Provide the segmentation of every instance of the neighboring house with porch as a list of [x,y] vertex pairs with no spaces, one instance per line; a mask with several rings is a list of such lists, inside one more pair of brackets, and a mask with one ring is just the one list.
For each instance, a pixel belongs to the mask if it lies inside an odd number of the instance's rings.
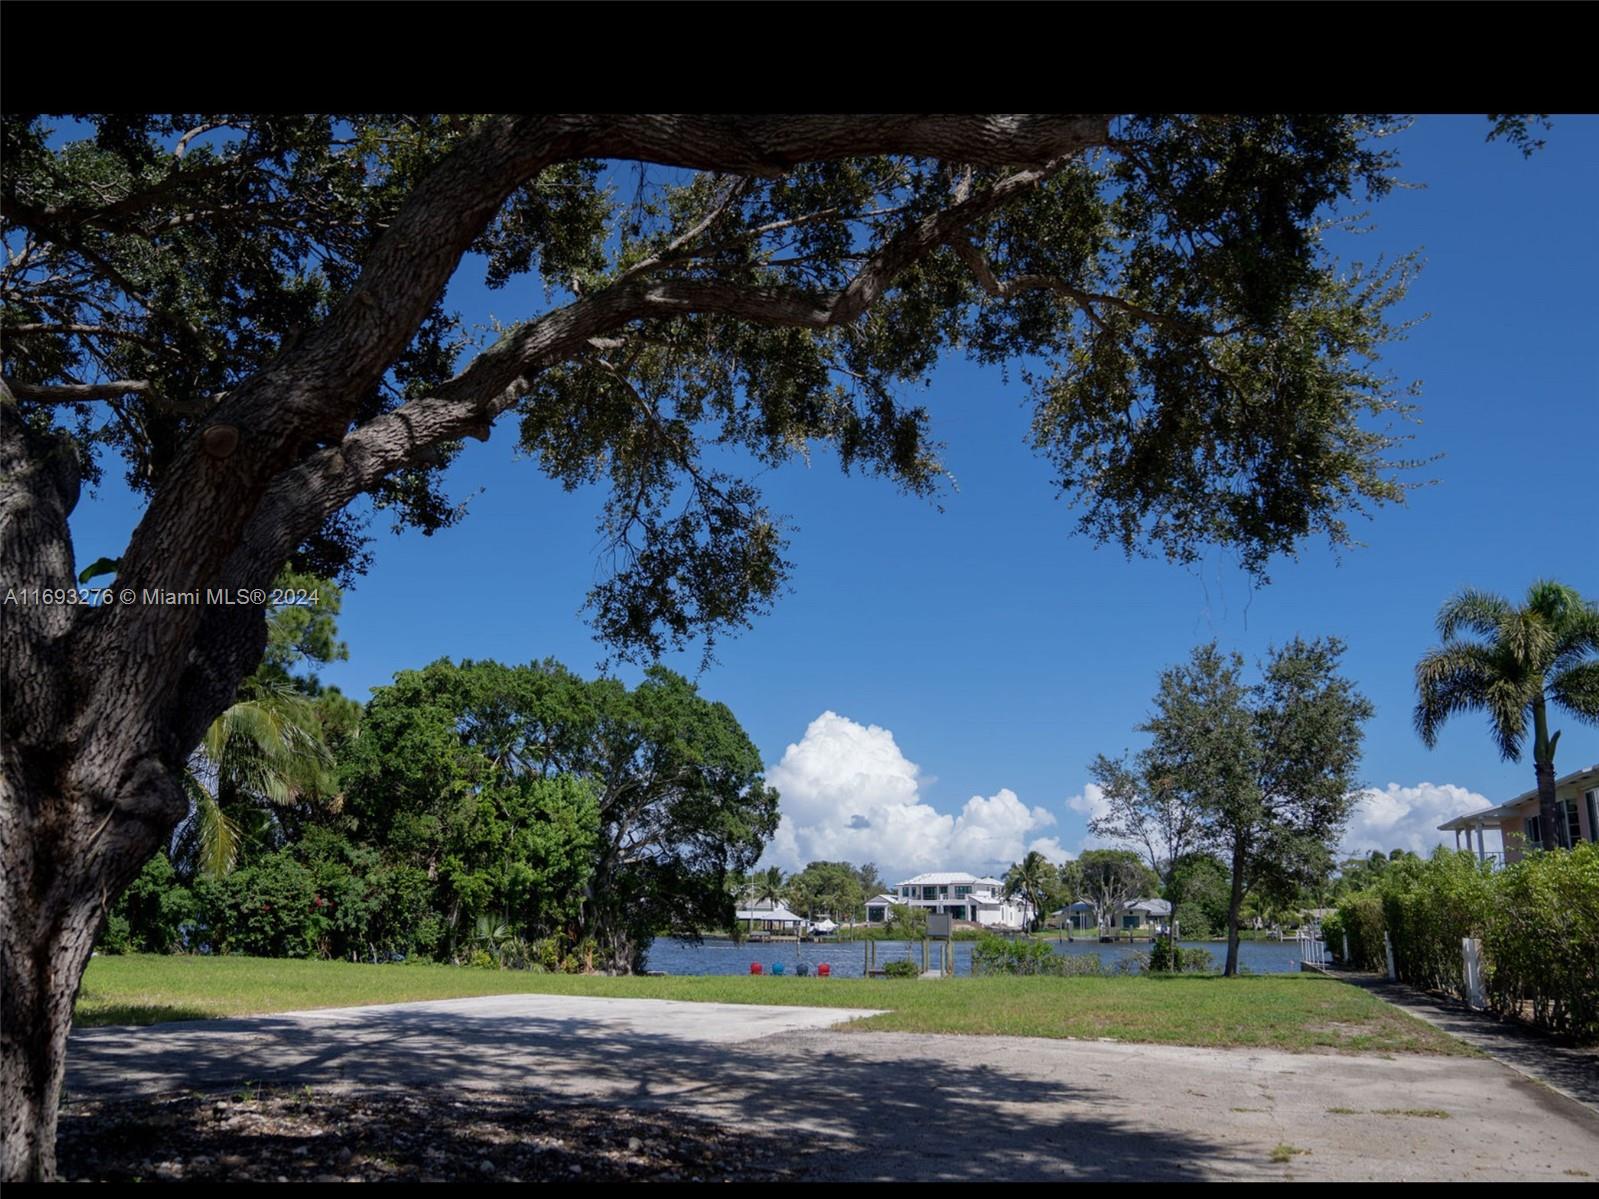
[[1051,914],[1048,923],[1053,926],[1067,928],[1077,931],[1084,931],[1097,928],[1097,920],[1095,906],[1085,901],[1079,901],[1057,910]]
[[[1172,909],[1168,901],[1157,898],[1139,898],[1122,902],[1120,915],[1112,923],[1113,928],[1148,932],[1164,930],[1169,925]],[[1049,918],[1052,926],[1069,928],[1076,931],[1094,931],[1100,926],[1095,906],[1087,901],[1079,901],[1055,911]]]
[[1033,914],[1032,904],[1021,896],[1005,897],[1003,881],[989,877],[981,877],[962,872],[936,872],[921,874],[894,884],[892,891],[875,897],[866,904],[868,924],[887,921],[892,906],[909,905],[934,913],[949,914],[956,919],[988,927],[1021,928],[1031,921]]
[[[1536,848],[1542,845],[1541,817],[1538,793],[1535,787],[1502,804],[1457,817],[1438,826],[1439,830],[1454,832],[1456,849],[1469,849],[1485,860],[1502,860],[1505,865],[1519,860],[1529,848]],[[1579,843],[1599,841],[1599,763],[1558,778],[1555,785],[1558,820],[1555,832],[1558,845],[1569,848]],[[1502,855],[1487,849],[1486,834],[1498,833],[1503,847]]]
[[902,902],[895,894],[881,893],[865,903],[867,923],[885,923],[889,920],[891,909]]
[[801,918],[780,902],[764,899],[757,901],[747,901],[736,909],[736,920],[748,931],[784,932],[791,933],[797,932],[803,922]]

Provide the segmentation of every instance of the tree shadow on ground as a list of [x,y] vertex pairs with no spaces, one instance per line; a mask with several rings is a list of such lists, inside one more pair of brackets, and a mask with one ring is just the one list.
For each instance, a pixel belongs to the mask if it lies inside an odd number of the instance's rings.
[[[74,1036],[68,1088],[73,1096],[225,1089],[246,1080],[269,1085],[422,1090],[466,1102],[483,1091],[620,1104],[643,1112],[681,1113],[734,1128],[763,1146],[780,1143],[786,1172],[809,1179],[1138,1179],[1156,1181],[1257,1174],[1259,1159],[1222,1139],[1159,1129],[1150,1111],[1107,1110],[1093,1078],[1042,1077],[994,1065],[955,1064],[938,1058],[938,1039],[929,1037],[924,1055],[913,1050],[882,1057],[856,1052],[851,1039],[813,1032],[728,1045],[617,1028],[601,1019],[539,1015],[495,1016],[398,1008],[345,1013],[323,1020],[259,1018],[140,1030],[88,1029]],[[436,1136],[456,1139],[469,1134],[446,1124]]]

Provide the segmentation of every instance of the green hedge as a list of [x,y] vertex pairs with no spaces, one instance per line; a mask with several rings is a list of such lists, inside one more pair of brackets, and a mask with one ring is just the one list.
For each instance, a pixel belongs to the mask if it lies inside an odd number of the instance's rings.
[[1047,941],[1028,938],[1016,940],[985,934],[974,948],[972,957],[973,973],[979,975],[997,974],[1070,976],[1103,973],[1103,966],[1097,954],[1071,955],[1056,954]]
[[1462,940],[1467,937],[1482,937],[1492,922],[1498,902],[1497,887],[1491,864],[1468,853],[1445,850],[1426,860],[1396,862],[1385,874],[1381,892],[1384,923],[1392,944],[1396,971],[1404,981],[1423,989],[1464,995]]
[[1535,852],[1498,875],[1499,910],[1484,934],[1484,952],[1489,967],[1485,972],[1490,1004],[1498,1011],[1529,1016],[1534,1022],[1584,1041],[1599,1041],[1599,844],[1585,843],[1569,851]]
[[1355,892],[1342,900],[1335,917],[1323,922],[1323,934],[1330,951],[1341,958],[1344,953],[1344,939],[1347,934],[1348,952],[1348,965],[1362,970],[1385,970],[1385,957],[1383,940],[1384,920],[1381,897],[1373,891]]
[[1461,942],[1467,936],[1481,939],[1488,1005],[1494,1012],[1526,1018],[1548,1029],[1588,1042],[1599,1042],[1599,845],[1586,843],[1568,851],[1534,851],[1515,864],[1496,871],[1467,851],[1436,850],[1430,860],[1399,863],[1385,874],[1377,889],[1348,896],[1323,926],[1330,950],[1342,956],[1344,934],[1348,933],[1350,966],[1385,971],[1383,933],[1389,934],[1399,980],[1419,988],[1464,996]]

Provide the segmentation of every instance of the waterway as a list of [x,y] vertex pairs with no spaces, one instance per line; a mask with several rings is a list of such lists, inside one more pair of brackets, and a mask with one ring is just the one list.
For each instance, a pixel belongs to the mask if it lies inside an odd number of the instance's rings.
[[[835,977],[863,977],[866,951],[863,942],[778,942],[737,944],[727,939],[708,939],[696,946],[659,938],[651,945],[646,968],[674,975],[722,975],[750,973],[751,963],[759,962],[767,974],[779,963],[787,975],[802,961],[814,975],[817,966],[826,962]],[[1299,972],[1302,949],[1297,942],[1244,941],[1240,943],[1240,968],[1251,973]],[[1115,971],[1118,961],[1150,950],[1149,944],[1108,944],[1081,940],[1066,942],[1047,941],[1054,953],[1071,956],[1098,955],[1106,972]],[[878,969],[893,960],[920,960],[920,942],[877,941],[875,957]],[[957,976],[971,975],[972,941],[956,941],[953,946]],[[1226,942],[1183,941],[1184,948],[1205,950],[1213,955],[1218,970],[1225,960]],[[940,947],[936,942],[930,950],[930,965],[938,968]]]

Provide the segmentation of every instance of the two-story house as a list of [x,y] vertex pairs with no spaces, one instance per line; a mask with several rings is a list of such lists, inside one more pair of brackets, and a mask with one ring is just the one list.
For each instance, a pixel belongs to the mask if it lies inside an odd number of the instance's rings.
[[932,913],[947,913],[956,919],[990,927],[1023,928],[1031,921],[1034,912],[1031,903],[1019,896],[1006,898],[1002,880],[961,872],[938,872],[922,874],[895,884],[892,890],[875,897],[866,904],[868,923],[885,923],[893,906],[904,904],[922,908]]

